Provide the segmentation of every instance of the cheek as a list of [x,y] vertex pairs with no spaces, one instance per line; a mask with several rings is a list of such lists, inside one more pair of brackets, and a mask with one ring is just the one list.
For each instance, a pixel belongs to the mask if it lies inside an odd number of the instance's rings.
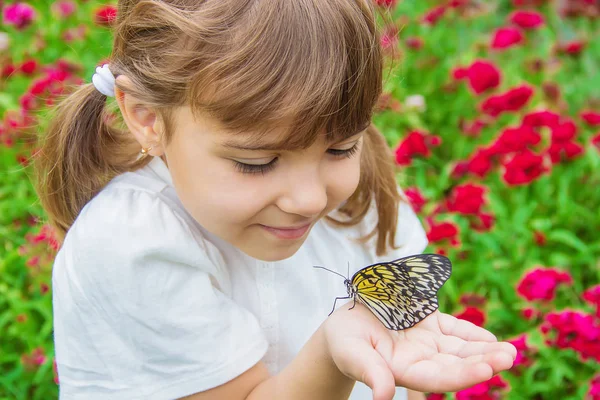
[[337,160],[334,164],[327,167],[327,177],[329,197],[332,202],[339,203],[345,200],[353,194],[358,186],[360,178],[360,157],[356,156],[342,162]]
[[205,164],[203,168],[196,169],[197,173],[186,177],[182,181],[181,190],[178,189],[178,193],[185,206],[199,223],[210,230],[217,225],[226,225],[242,223],[253,217],[264,205],[264,190],[262,194],[255,182],[247,177],[242,176],[234,170],[232,166],[222,160],[214,160]]

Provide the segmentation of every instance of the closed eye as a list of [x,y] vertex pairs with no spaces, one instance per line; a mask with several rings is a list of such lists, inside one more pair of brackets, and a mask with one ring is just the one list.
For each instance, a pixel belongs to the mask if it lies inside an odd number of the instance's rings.
[[349,158],[353,156],[358,150],[358,148],[359,142],[357,141],[351,148],[345,149],[328,149],[327,152],[337,157],[345,157]]
[[[278,157],[274,157],[270,162],[263,164],[248,164],[233,160],[235,168],[240,172],[246,174],[260,174],[264,175],[274,169],[278,161]],[[332,155],[336,158],[350,158],[358,151],[359,147],[359,140],[353,146],[347,149],[328,149],[327,153]]]

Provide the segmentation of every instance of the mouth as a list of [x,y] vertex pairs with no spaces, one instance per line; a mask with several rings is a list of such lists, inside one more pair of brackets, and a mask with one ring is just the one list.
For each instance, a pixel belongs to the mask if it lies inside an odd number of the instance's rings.
[[301,238],[307,232],[311,225],[310,223],[304,225],[296,227],[274,227],[263,225],[259,225],[268,232],[281,239],[286,239],[290,240],[297,239]]

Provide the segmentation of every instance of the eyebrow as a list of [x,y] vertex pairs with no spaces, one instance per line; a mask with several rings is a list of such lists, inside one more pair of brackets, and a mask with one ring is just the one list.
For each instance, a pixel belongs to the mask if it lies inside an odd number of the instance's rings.
[[[229,139],[223,142],[221,146],[228,149],[247,150],[257,151],[260,150],[279,150],[286,149],[290,145],[286,145],[286,141],[270,142],[262,142],[256,138],[248,137],[244,139]],[[356,134],[339,141],[337,142],[342,142],[360,134],[362,131]]]
[[220,144],[227,149],[250,150],[278,150],[284,147],[284,142],[261,142],[253,138],[248,138],[241,141],[239,139],[233,140],[228,140]]

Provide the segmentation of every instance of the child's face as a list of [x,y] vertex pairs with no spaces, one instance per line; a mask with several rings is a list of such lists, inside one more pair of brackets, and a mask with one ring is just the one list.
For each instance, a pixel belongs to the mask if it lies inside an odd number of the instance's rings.
[[[188,212],[206,229],[254,258],[269,261],[281,260],[292,256],[301,246],[316,222],[337,207],[355,191],[359,182],[362,133],[341,142],[328,144],[320,138],[306,150],[285,151],[274,149],[251,150],[247,148],[278,140],[278,133],[268,134],[262,142],[244,143],[244,134],[225,131],[216,120],[203,115],[202,119],[194,119],[189,107],[181,107],[175,111],[175,131],[172,140],[165,149],[166,159],[177,193]],[[343,153],[356,145],[355,153]]]

